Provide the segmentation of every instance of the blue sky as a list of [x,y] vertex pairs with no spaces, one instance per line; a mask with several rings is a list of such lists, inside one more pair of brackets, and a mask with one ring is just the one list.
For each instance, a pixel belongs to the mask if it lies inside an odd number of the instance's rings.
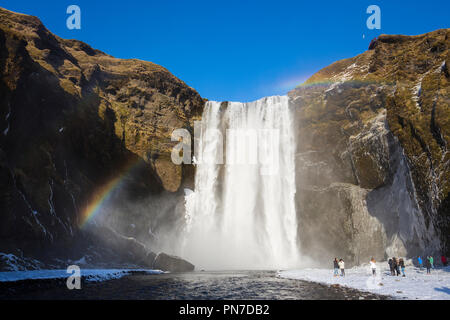
[[[49,30],[61,37],[79,39],[118,58],[136,58],[160,64],[198,91],[203,97],[213,100],[251,101],[265,96],[285,93],[305,80],[315,72],[337,60],[354,56],[366,50],[371,39],[381,33],[414,35],[449,27],[450,1],[377,1],[373,0],[345,1],[286,1],[282,0],[270,1],[231,0],[221,1],[180,0],[114,1],[78,0],[66,1],[4,0],[0,5],[10,10],[38,16]],[[76,3],[81,9],[81,30],[69,30],[66,26],[66,7]],[[381,10],[381,30],[369,30],[366,26],[367,15],[366,8],[372,4],[378,5]]]

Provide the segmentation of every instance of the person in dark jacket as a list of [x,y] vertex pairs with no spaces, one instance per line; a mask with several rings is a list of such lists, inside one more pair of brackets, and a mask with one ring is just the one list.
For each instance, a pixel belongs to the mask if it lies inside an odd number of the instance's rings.
[[389,266],[391,275],[394,275],[393,262],[394,261],[390,258],[388,261]]
[[398,263],[396,258],[394,257],[392,258],[392,262],[393,270],[392,275],[395,276],[397,272],[397,277],[399,274]]
[[431,274],[431,265],[432,267],[429,255],[426,259],[425,264],[425,266],[427,270],[427,274]]
[[402,277],[406,277],[405,272],[405,266],[403,258],[400,258],[399,261],[399,267],[401,268],[402,276]]
[[336,257],[333,262],[334,272],[334,277],[338,276],[339,274],[339,265],[338,260]]

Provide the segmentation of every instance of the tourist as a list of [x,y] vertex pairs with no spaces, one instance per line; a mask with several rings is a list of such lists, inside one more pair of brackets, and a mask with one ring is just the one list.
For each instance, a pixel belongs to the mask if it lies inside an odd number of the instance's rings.
[[417,260],[418,258],[419,269],[421,270],[423,266],[423,261],[421,257],[419,255],[418,257]]
[[345,276],[345,264],[343,259],[340,259],[338,264],[341,271],[341,276]]
[[434,258],[431,256],[429,257],[430,259],[431,268],[435,269],[434,268]]
[[375,276],[376,276],[376,262],[374,258],[372,257],[370,261],[370,266],[372,271],[372,275]]
[[431,274],[430,269],[431,271],[431,265],[430,258],[431,257],[427,256],[425,264],[425,266],[427,270],[427,274]]
[[339,274],[339,263],[337,258],[335,258],[333,262],[334,270],[334,277],[338,276]]
[[397,276],[399,276],[399,269],[397,259],[398,258],[394,257],[392,259],[392,266],[393,270],[392,274],[394,277],[397,273]]
[[400,265],[399,260],[400,259],[396,258],[396,270],[397,276],[400,276]]
[[393,260],[390,258],[388,262],[391,274],[392,275],[394,275]]
[[447,259],[443,254],[441,257],[441,261],[444,267],[446,267],[448,263],[447,264]]
[[405,272],[405,266],[403,258],[400,258],[399,263],[400,269],[401,267],[402,277],[406,277]]

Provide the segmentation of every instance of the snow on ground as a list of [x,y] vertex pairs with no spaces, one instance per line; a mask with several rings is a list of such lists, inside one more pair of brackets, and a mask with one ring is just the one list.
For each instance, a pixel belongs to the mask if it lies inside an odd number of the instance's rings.
[[33,270],[42,268],[42,263],[39,261],[34,259],[28,258],[24,258],[16,256],[13,254],[0,253],[0,265],[3,265],[3,270],[13,271],[28,270],[26,269]]
[[[73,274],[71,273],[67,273],[67,269],[56,269],[52,270],[40,270],[16,271],[0,272],[0,282],[7,282],[23,280],[50,279],[56,279],[67,278]],[[81,269],[81,276],[87,281],[96,282],[101,281],[105,281],[114,279],[118,279],[122,277],[136,272],[150,274],[160,274],[165,272],[159,270],[141,269]]]
[[285,278],[302,280],[322,283],[330,285],[340,285],[378,294],[391,296],[397,299],[445,300],[450,300],[450,266],[444,268],[442,267],[431,270],[431,275],[426,275],[426,269],[421,269],[411,266],[407,266],[405,270],[406,277],[398,276],[391,276],[387,262],[377,263],[377,276],[373,277],[368,265],[360,266],[345,270],[345,277],[333,277],[333,269],[308,269],[280,271],[279,276]]

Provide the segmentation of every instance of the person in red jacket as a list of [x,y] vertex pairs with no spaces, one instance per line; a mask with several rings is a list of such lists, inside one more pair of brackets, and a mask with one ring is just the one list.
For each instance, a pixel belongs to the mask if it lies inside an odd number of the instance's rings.
[[441,261],[443,265],[443,266],[447,266],[448,262],[447,264],[447,259],[443,254],[441,257]]

